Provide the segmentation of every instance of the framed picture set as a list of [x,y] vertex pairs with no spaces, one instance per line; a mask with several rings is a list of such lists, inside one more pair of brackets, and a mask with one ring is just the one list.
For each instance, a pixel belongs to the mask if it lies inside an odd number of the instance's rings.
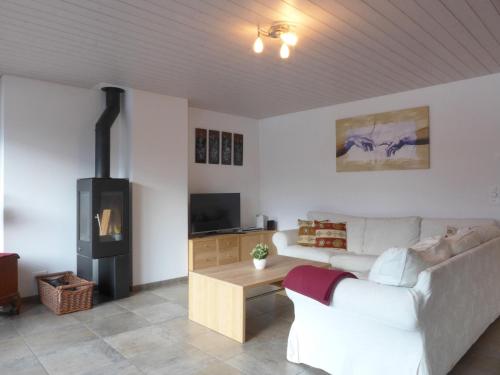
[[243,166],[244,148],[244,135],[239,133],[234,133],[210,129],[195,128],[195,163],[218,165],[226,165]]

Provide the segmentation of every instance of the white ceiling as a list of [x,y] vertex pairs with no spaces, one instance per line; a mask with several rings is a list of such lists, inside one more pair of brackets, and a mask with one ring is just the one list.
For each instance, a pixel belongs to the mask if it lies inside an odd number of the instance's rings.
[[[188,0],[0,0],[0,74],[13,74],[90,88],[100,82],[108,82],[190,99],[190,105],[230,113],[259,118],[344,102],[500,72],[500,0]],[[257,24],[266,25],[279,19],[298,23],[299,43],[286,62],[278,58],[279,41],[267,41],[263,55],[255,55],[251,50]]]

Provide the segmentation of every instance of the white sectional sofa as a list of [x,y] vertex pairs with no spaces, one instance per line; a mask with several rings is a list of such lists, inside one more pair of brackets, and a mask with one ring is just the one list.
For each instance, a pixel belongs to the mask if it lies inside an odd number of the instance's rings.
[[[294,303],[295,317],[289,336],[287,354],[288,360],[316,367],[335,375],[395,374],[444,375],[452,368],[484,331],[500,314],[500,236],[420,272],[416,285],[410,288],[384,285],[362,279],[344,279],[337,285],[330,306],[325,305],[288,289],[288,295]],[[302,247],[295,245],[297,230],[278,232],[273,239],[279,254],[322,261],[330,261],[334,266],[359,272],[368,271],[377,256],[389,247],[409,247],[419,240],[435,235],[444,234],[448,225],[459,227],[494,224],[495,220],[483,219],[431,219],[414,217],[397,219],[363,218],[319,212],[309,212],[309,219],[344,221],[348,223],[348,252],[332,252],[324,249]]]
[[330,249],[302,246],[297,244],[298,231],[295,229],[277,232],[273,237],[273,241],[277,248],[278,254],[328,263],[337,268],[357,273],[367,272],[380,254],[391,247],[409,247],[421,240],[432,236],[445,234],[447,226],[464,227],[469,226],[495,224],[495,220],[489,219],[443,219],[414,217],[392,218],[368,218],[332,213],[312,211],[307,214],[308,220],[329,220],[333,222],[347,222],[347,243],[348,251],[337,251]]

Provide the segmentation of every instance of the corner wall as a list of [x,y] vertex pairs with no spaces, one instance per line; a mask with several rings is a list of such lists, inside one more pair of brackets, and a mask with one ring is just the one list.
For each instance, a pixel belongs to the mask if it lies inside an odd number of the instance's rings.
[[[4,173],[1,181],[4,186],[4,245],[0,251],[20,253],[20,290],[23,297],[36,294],[34,275],[44,271],[49,273],[76,269],[76,179],[94,176],[94,126],[104,107],[104,94],[97,89],[85,89],[11,76],[2,76],[0,83],[0,100],[4,153]],[[132,183],[133,205],[133,284],[143,284],[187,275],[187,128],[187,100],[127,88],[122,112],[112,128],[112,177],[129,177]]]
[[93,124],[100,113],[100,94],[96,91],[3,75],[1,79],[4,139],[4,246],[1,251],[20,253],[20,289],[22,297],[36,294],[34,275],[44,271],[49,273],[76,269],[76,179],[93,175]]
[[[278,220],[279,229],[296,228],[296,220],[305,216],[308,210],[333,211],[356,215],[379,216],[396,216],[415,215],[437,217],[483,217],[500,218],[500,206],[490,205],[488,193],[491,185],[500,185],[500,74],[488,76],[385,96],[269,118],[260,121],[260,184],[261,208],[263,212]],[[335,148],[335,120],[342,118],[414,107],[430,105],[431,159],[431,168],[426,170],[363,172],[336,172]]]
[[[241,223],[243,227],[255,226],[255,217],[259,212],[259,137],[258,120],[195,108],[189,108],[189,189],[189,193],[241,193]],[[244,151],[243,166],[226,165],[200,164],[195,163],[195,128],[201,128],[243,134],[244,138]]]
[[187,230],[188,176],[187,152],[188,109],[187,100],[138,90],[126,90],[126,113],[128,117],[125,121],[130,129],[130,180],[132,184],[133,250],[133,276],[134,284],[142,284],[187,276]]

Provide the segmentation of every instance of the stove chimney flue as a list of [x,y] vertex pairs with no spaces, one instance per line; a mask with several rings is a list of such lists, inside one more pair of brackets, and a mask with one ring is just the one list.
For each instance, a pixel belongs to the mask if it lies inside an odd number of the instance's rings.
[[120,111],[120,97],[124,90],[116,87],[103,87],[102,89],[106,94],[106,107],[104,111],[101,115],[96,124],[95,131],[95,177],[102,178],[110,178],[110,130]]

